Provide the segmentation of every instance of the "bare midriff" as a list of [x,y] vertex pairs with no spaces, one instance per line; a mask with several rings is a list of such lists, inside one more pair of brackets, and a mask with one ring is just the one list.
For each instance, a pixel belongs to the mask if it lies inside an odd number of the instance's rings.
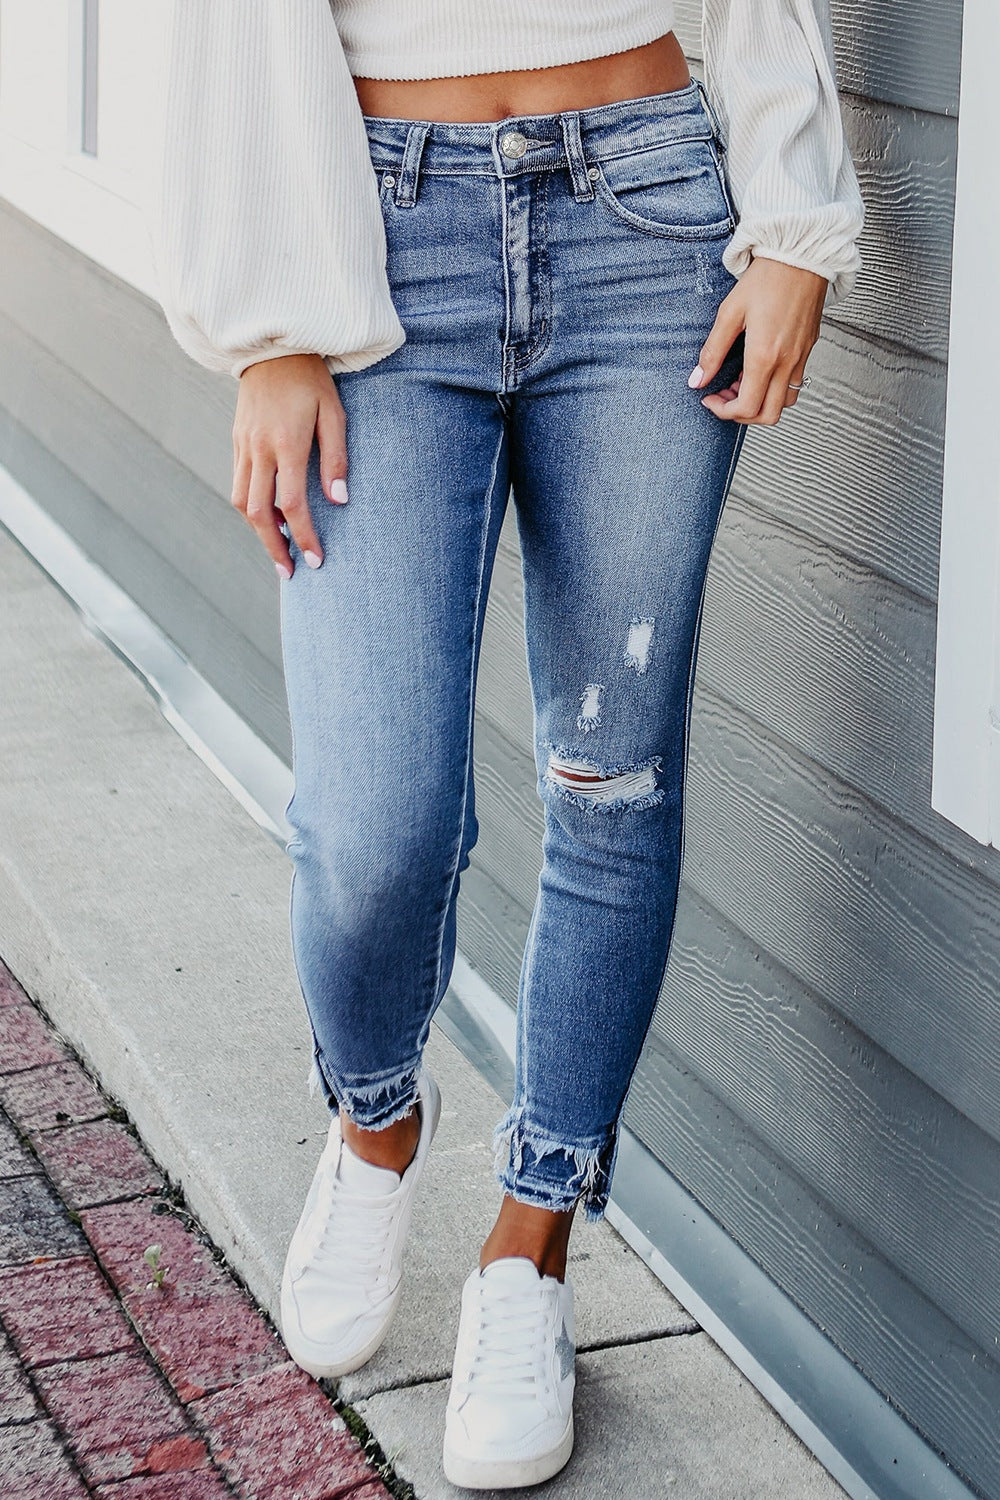
[[370,116],[458,123],[496,121],[515,116],[548,114],[603,105],[684,88],[692,79],[677,37],[672,31],[646,45],[601,58],[540,69],[415,80],[385,80],[357,77],[354,81],[363,112]]

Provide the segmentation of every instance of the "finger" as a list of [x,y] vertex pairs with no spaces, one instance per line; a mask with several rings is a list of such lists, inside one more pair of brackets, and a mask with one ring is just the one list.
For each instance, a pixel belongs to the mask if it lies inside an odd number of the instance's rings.
[[293,569],[289,548],[279,529],[278,518],[274,505],[275,487],[275,469],[273,460],[259,459],[254,462],[250,479],[246,513],[246,518],[282,576],[291,578]]
[[742,312],[736,303],[730,304],[728,298],[721,303],[712,327],[699,353],[698,362],[687,383],[693,388],[700,388],[709,382],[717,374],[736,339],[744,329],[744,320]]
[[788,382],[791,378],[788,370],[779,369],[775,373],[765,395],[757,419],[759,425],[775,425],[779,420],[785,405],[785,396],[796,393],[788,391]]
[[712,394],[702,398],[702,404],[722,419],[743,422],[752,422],[758,417],[770,384],[772,368],[759,360],[748,357],[740,378],[738,395],[735,401],[720,401],[718,395]]
[[347,475],[346,418],[338,396],[335,400],[321,402],[317,420],[317,436],[320,452],[320,469],[323,492],[333,503],[342,504],[348,501]]
[[787,406],[794,405],[799,392],[792,388],[792,383],[801,383],[806,356],[788,356],[776,366],[771,384],[765,397],[758,420],[763,425],[776,425]]
[[277,505],[295,542],[309,567],[318,568],[322,562],[322,549],[314,528],[307,498],[307,455],[296,453],[279,454],[277,481]]
[[712,395],[712,398],[703,398],[702,404],[708,406],[714,410],[719,403],[724,407],[738,399],[742,375],[742,371],[734,382]]
[[248,502],[249,488],[252,466],[249,454],[237,448],[234,453],[233,483],[231,497],[231,505],[245,516]]
[[[800,386],[805,376],[805,358],[797,362],[788,376],[788,381]],[[800,392],[789,387],[786,391],[784,402],[784,407],[791,407],[797,403]]]

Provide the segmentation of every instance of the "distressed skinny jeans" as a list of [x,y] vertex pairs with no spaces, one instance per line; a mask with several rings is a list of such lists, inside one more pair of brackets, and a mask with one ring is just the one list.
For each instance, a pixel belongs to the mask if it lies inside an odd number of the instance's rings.
[[[459,882],[477,838],[472,754],[476,678],[485,607],[501,522],[512,498],[523,559],[524,619],[534,714],[537,789],[545,809],[544,856],[519,982],[515,1097],[496,1137],[499,1183],[518,1201],[600,1217],[607,1202],[623,1105],[650,1022],[668,956],[681,867],[683,794],[693,676],[707,564],[745,427],[716,419],[685,384],[722,299],[734,284],[721,259],[735,223],[717,129],[698,83],[670,93],[574,112],[472,124],[366,120],[387,235],[389,281],[407,343],[375,366],[336,377],[347,420],[350,503],[338,508],[323,497],[315,448],[309,470],[309,502],[326,560],[281,584],[283,649],[294,742],[292,929],[295,960],[314,1039],[313,1084],[363,1128],[383,1128],[409,1110],[431,1020],[452,973]],[[709,390],[730,384],[742,364],[737,345]]]

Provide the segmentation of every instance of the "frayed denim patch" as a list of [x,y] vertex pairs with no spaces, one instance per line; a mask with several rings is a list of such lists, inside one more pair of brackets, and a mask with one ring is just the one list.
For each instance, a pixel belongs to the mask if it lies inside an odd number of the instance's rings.
[[333,1087],[327,1081],[317,1050],[313,1057],[308,1079],[310,1097],[321,1091],[331,1111],[343,1108],[353,1123],[366,1130],[383,1130],[408,1114],[416,1101],[420,1063],[408,1066],[391,1076],[371,1083]]
[[[587,1221],[597,1221],[605,1214],[617,1152],[619,1131],[616,1123],[597,1146],[570,1146],[547,1135],[527,1123],[523,1107],[512,1108],[496,1128],[493,1140],[495,1150],[494,1169],[501,1187],[513,1199],[552,1211],[567,1211],[582,1202]],[[542,1173],[532,1182],[532,1169],[544,1160],[560,1156],[566,1160],[565,1183],[548,1182]]]

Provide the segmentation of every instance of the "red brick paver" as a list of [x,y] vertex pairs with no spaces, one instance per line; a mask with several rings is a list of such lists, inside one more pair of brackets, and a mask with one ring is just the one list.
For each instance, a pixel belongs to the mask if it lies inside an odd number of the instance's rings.
[[86,1500],[89,1492],[73,1466],[52,1423],[44,1419],[0,1430],[0,1493],[21,1500]]
[[[230,1500],[234,1492],[214,1470],[199,1470],[176,1474],[142,1476],[134,1479],[99,1485],[92,1492],[99,1500]],[[381,1488],[373,1500],[384,1500],[384,1492]],[[368,1500],[367,1496],[360,1495],[358,1500]]]
[[43,1367],[36,1374],[36,1383],[43,1403],[68,1439],[86,1479],[92,1483],[136,1475],[199,1468],[207,1463],[207,1451],[183,1411],[149,1361],[140,1354],[120,1353]]
[[124,1125],[109,1119],[100,1120],[33,1133],[31,1139],[40,1159],[65,1202],[75,1209],[162,1191],[165,1185],[163,1176]]
[[4,965],[0,962],[0,1004],[12,1004],[24,1007],[31,1006],[32,1003],[23,988]]
[[[87,1235],[114,1282],[132,1320],[183,1401],[191,1400],[259,1373],[287,1359],[283,1346],[262,1320],[253,1303],[204,1245],[172,1214],[156,1214],[149,1201],[139,1200],[86,1211],[81,1216]],[[161,1245],[159,1262],[165,1272],[162,1287],[151,1287],[143,1250],[151,1244]]]
[[73,1123],[95,1120],[108,1114],[108,1103],[76,1060],[34,1067],[28,1071],[0,1077],[0,1104],[25,1132],[30,1133]]
[[372,1478],[372,1471],[353,1437],[314,1382],[290,1361],[244,1383],[193,1403],[191,1410],[207,1434],[213,1455],[255,1500],[325,1500],[331,1496],[352,1496]]
[[52,1363],[138,1349],[141,1345],[110,1285],[91,1256],[87,1255],[0,1270],[0,1317],[15,1343],[25,1367],[32,1368]]
[[0,1033],[0,1073],[14,1073],[43,1064],[61,1062],[67,1057],[67,1051],[33,1007],[11,1003],[3,1008],[3,1027]]
[[[120,1116],[0,962],[0,1496],[28,1500],[386,1500],[390,1495],[320,1386],[292,1363],[269,1324],[193,1222],[167,1195],[164,1178]],[[143,1252],[159,1244],[160,1285]]]

